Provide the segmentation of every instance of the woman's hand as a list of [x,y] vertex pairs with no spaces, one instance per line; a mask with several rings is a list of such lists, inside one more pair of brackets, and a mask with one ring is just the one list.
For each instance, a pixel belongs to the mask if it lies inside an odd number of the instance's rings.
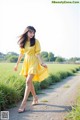
[[22,54],[20,54],[18,58],[17,62],[14,68],[14,71],[17,71],[18,70],[18,66],[21,60],[24,55]]
[[17,65],[14,67],[14,71],[17,71],[18,70],[18,66]]
[[47,65],[45,63],[41,63],[41,66],[45,67],[46,69],[47,67]]

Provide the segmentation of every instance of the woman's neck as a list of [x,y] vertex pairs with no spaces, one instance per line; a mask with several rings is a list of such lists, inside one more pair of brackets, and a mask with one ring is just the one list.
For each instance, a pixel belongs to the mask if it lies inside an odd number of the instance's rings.
[[30,38],[28,38],[28,41],[30,41]]

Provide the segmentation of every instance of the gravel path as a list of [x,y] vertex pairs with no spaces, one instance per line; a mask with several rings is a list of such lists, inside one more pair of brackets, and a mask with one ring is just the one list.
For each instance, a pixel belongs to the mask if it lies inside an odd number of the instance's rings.
[[71,106],[73,105],[76,98],[77,89],[80,84],[80,75],[78,74],[79,75],[69,77],[60,82],[50,86],[49,89],[44,90],[40,91],[44,94],[40,94],[38,95],[39,99],[39,104],[35,106],[31,107],[31,106],[32,98],[29,98],[31,101],[28,101],[27,104],[26,111],[23,113],[18,113],[17,111],[19,107],[20,103],[16,107],[9,109],[10,119],[11,120],[64,120],[65,115],[67,114],[70,109],[71,111]]

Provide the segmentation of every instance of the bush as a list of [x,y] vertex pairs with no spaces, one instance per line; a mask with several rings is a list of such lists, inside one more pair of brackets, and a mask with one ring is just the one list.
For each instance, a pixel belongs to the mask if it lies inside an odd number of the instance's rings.
[[54,82],[55,84],[55,79],[53,74],[50,74],[48,78],[47,78],[49,81],[51,86]]
[[49,84],[48,80],[47,79],[43,80],[40,84],[40,88],[42,89],[44,89],[48,88]]
[[73,75],[73,73],[69,71],[68,73],[67,71],[67,76],[69,76]]
[[40,84],[41,83],[37,81],[33,81],[34,87],[37,94],[38,90],[40,90],[41,89]]
[[1,109],[5,108],[5,103],[4,92],[3,94],[2,90],[0,90],[0,112],[1,110]]
[[59,72],[58,74],[60,75],[60,79],[65,79],[67,76],[67,72]]
[[59,73],[58,73],[54,75],[54,80],[55,82],[59,82],[61,80],[60,75]]
[[20,93],[13,88],[9,86],[2,84],[0,84],[0,102],[1,110],[4,110],[2,109],[8,108],[9,105],[14,104],[18,101],[19,101],[21,97],[20,98]]
[[71,73],[76,73],[77,70],[75,69],[70,70],[73,72]]

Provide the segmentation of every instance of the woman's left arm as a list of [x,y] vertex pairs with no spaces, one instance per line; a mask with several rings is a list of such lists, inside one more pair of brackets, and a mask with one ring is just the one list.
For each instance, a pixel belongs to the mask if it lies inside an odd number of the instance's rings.
[[40,55],[41,54],[37,54],[36,56],[40,62],[41,66],[45,67],[46,69],[47,67],[47,66],[43,61]]

